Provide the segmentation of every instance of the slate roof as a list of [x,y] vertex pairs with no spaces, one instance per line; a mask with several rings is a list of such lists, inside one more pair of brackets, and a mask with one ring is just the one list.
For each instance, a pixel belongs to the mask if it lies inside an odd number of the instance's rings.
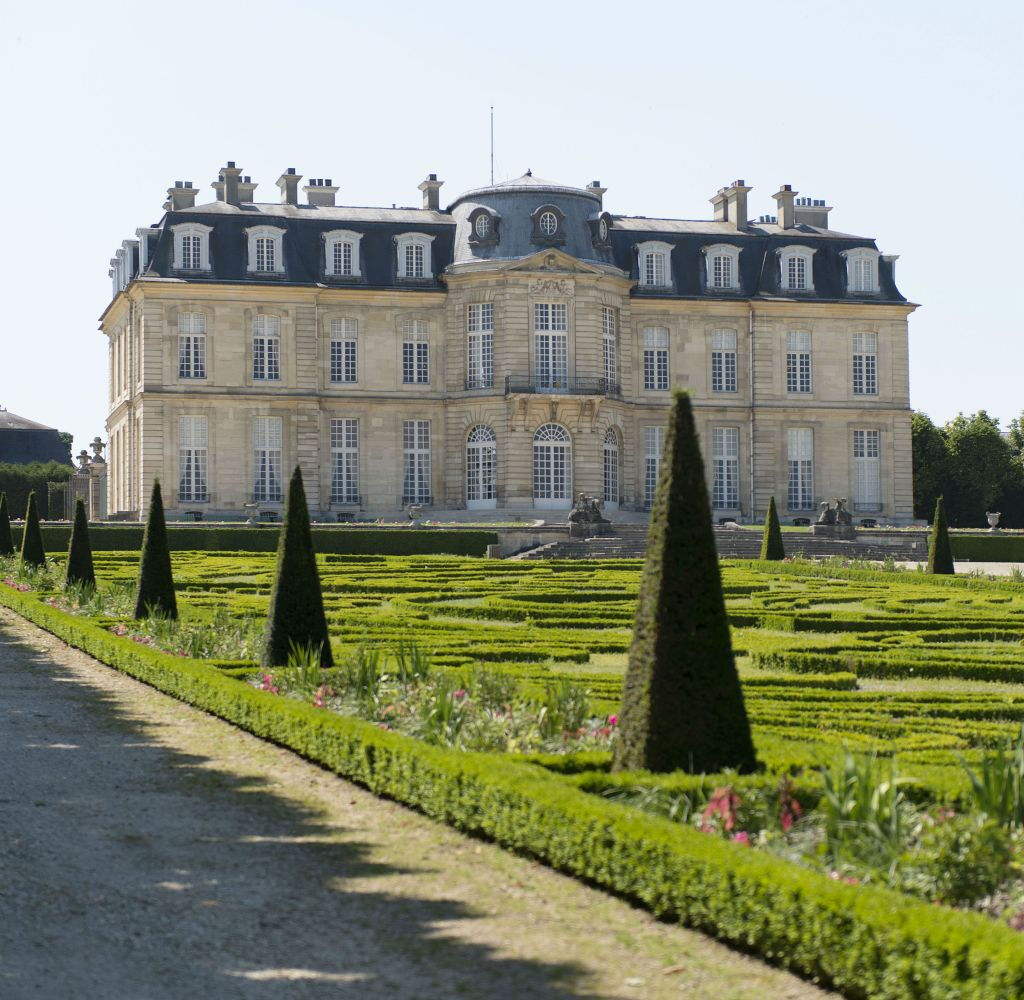
[[0,430],[56,430],[56,429],[28,419],[13,413],[5,409],[0,408]]

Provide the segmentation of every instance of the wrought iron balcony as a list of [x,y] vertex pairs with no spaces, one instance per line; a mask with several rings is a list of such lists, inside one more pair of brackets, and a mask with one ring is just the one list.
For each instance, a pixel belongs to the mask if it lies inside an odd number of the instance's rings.
[[553,377],[533,375],[506,375],[505,380],[505,394],[599,395],[617,398],[621,397],[621,386],[603,377],[591,376],[563,376]]

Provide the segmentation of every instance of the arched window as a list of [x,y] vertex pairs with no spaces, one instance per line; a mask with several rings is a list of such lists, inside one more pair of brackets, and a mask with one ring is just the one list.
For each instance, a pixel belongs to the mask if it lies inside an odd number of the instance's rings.
[[466,448],[466,495],[468,509],[493,508],[496,504],[496,462],[497,456],[496,437],[492,428],[485,425],[478,425],[468,433]]
[[619,445],[618,436],[614,428],[608,428],[604,436],[603,451],[603,497],[605,509],[614,510],[618,509],[619,495]]
[[572,487],[572,453],[571,438],[568,431],[558,424],[549,423],[540,427],[535,434],[533,443],[534,505],[538,507],[565,509],[571,507]]
[[254,226],[246,230],[248,245],[248,272],[256,274],[283,274],[285,270],[283,255],[283,241],[284,229],[272,226]]

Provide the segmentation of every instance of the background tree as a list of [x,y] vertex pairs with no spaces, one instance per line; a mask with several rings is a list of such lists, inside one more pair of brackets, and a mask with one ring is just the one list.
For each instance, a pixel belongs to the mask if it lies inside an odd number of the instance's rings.
[[914,517],[926,520],[934,513],[936,499],[949,491],[950,456],[943,430],[935,425],[927,415],[919,410],[912,414],[912,449],[913,473]]
[[945,426],[945,437],[949,454],[951,479],[949,494],[944,494],[945,512],[950,524],[960,527],[986,527],[985,512],[999,509],[999,501],[1007,491],[1020,484],[1019,467],[1013,463],[1013,448],[1001,431],[997,420],[981,410],[969,416],[959,414]]
[[15,551],[13,543],[6,493],[0,492],[0,556],[8,555],[13,555]]
[[45,552],[42,538],[35,490],[28,495],[26,515],[21,547],[21,563],[28,565],[41,566],[45,564]]
[[954,563],[949,538],[944,508],[943,498],[939,497],[936,503],[931,534],[929,540],[929,546],[927,572],[931,574],[955,574]]
[[760,560],[779,561],[785,559],[785,554],[782,535],[777,512],[774,496],[771,496],[765,522],[760,555]]
[[95,576],[88,527],[88,522],[83,499],[79,498],[76,502],[75,516],[70,539],[65,579],[65,587],[75,584],[95,585]]
[[145,618],[154,612],[176,619],[177,615],[176,599],[162,498],[159,480],[154,480],[146,526],[143,538],[134,618],[139,619]]
[[745,772],[756,768],[755,753],[733,654],[712,527],[711,510],[689,396],[677,390],[668,419],[660,474],[651,514],[647,554],[641,583],[614,756],[614,769],[684,770],[709,773],[732,767]]
[[73,464],[72,454],[73,438],[73,434],[70,432],[61,431],[57,433],[67,450],[67,462]]

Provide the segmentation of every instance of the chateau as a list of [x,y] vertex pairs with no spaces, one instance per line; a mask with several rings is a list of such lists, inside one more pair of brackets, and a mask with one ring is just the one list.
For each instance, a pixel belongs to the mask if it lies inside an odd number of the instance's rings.
[[605,512],[644,510],[653,497],[671,388],[687,388],[694,402],[716,518],[761,519],[773,494],[784,521],[813,516],[820,501],[843,496],[856,517],[903,524],[913,517],[907,321],[914,308],[895,287],[894,257],[880,254],[873,240],[829,229],[829,207],[784,185],[774,196],[776,214],[748,218],[748,188],[741,179],[715,193],[709,222],[633,217],[606,212],[599,182],[576,188],[525,176],[464,193],[443,209],[436,175],[421,182],[422,208],[342,207],[331,179],[313,179],[299,191],[301,177],[289,168],[278,180],[279,202],[256,202],[255,183],[230,161],[213,184],[216,200],[200,205],[192,182],[175,182],[158,223],[125,240],[110,263],[113,297],[100,320],[109,345],[109,510],[141,517],[153,478],[161,478],[168,516],[234,517],[279,509],[292,466],[301,465],[312,513],[324,519],[392,514],[413,503],[432,510],[558,511],[580,492],[603,499]]

